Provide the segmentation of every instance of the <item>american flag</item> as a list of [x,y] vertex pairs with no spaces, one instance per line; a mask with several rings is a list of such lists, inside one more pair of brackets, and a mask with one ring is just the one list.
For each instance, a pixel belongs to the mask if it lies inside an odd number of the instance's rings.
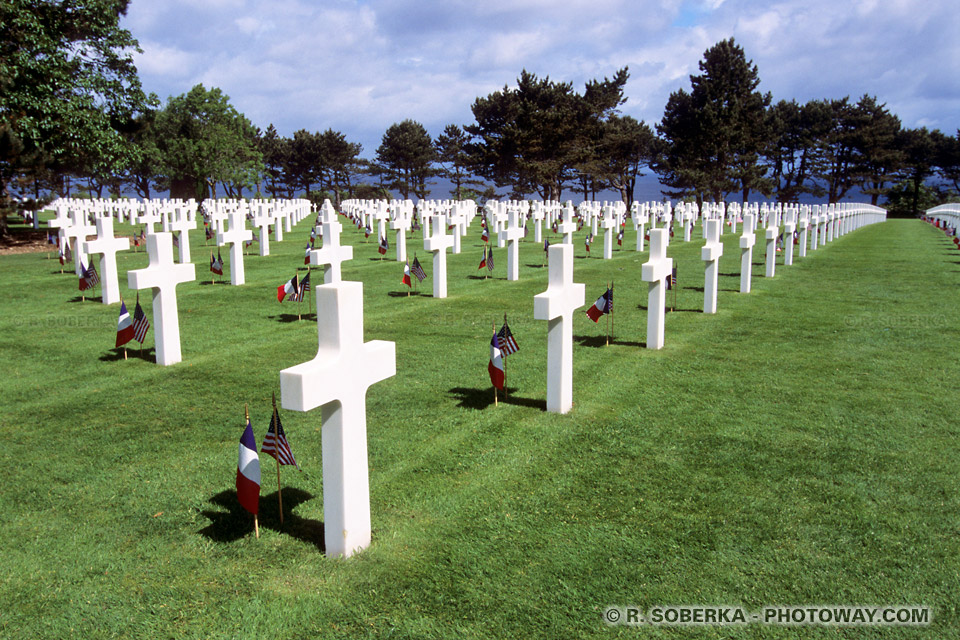
[[138,293],[135,310],[133,326],[134,326],[135,339],[142,344],[143,343],[150,325],[139,303],[139,295]]
[[421,282],[427,277],[423,269],[416,256],[411,267],[411,273]]
[[79,283],[79,288],[81,291],[92,288],[100,282],[99,276],[92,262],[91,262],[89,267],[84,268]]
[[671,275],[666,279],[667,287],[668,290],[672,289],[676,286],[677,278],[677,268],[673,266]]
[[493,257],[492,246],[491,246],[487,256],[487,264],[486,264],[488,271],[492,272],[494,268],[494,259]]
[[276,459],[280,465],[293,465],[300,469],[300,468],[293,455],[283,429],[276,407],[274,409],[269,428],[262,442],[261,448],[260,452],[271,455]]
[[298,289],[292,294],[291,299],[298,302],[303,300],[304,295],[306,291],[309,291],[310,287],[310,283],[309,281],[310,275],[309,272],[304,279],[300,281]]
[[505,357],[514,353],[519,350],[518,346],[505,320],[504,323],[497,335],[499,340],[499,344],[502,356]]

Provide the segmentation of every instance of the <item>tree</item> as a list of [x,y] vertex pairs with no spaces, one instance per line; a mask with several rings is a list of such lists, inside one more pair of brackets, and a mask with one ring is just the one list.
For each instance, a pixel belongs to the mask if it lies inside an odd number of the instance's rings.
[[470,157],[471,171],[494,182],[498,187],[511,186],[516,196],[538,192],[543,199],[559,200],[565,183],[574,178],[576,164],[583,164],[587,146],[598,122],[608,116],[624,101],[623,88],[629,76],[628,69],[623,67],[613,78],[587,82],[583,96],[577,94],[570,83],[556,83],[523,70],[514,89],[509,87],[475,100],[472,110],[476,122],[463,128],[472,138],[466,149]]
[[732,38],[720,42],[706,51],[699,65],[701,75],[691,76],[691,93],[679,90],[670,95],[658,132],[669,145],[655,167],[664,183],[678,190],[673,195],[695,195],[699,205],[706,195],[719,202],[732,191],[741,191],[745,203],[752,190],[769,191],[769,185],[765,178],[765,169],[759,162],[759,154],[767,145],[768,132],[765,122],[765,111],[771,100],[770,94],[757,91],[760,82],[757,66],[746,59],[743,49]]
[[319,138],[325,172],[322,176],[321,187],[325,184],[331,187],[335,200],[335,205],[339,207],[342,194],[346,192],[348,197],[352,197],[353,179],[360,167],[359,155],[362,151],[362,144],[349,142],[344,134],[328,128]]
[[925,180],[932,175],[936,160],[936,146],[935,137],[927,128],[923,127],[918,129],[906,129],[901,131],[897,143],[904,153],[904,160],[901,175],[903,179],[907,181],[910,189],[910,212],[915,216],[920,215],[921,193],[923,189]]
[[602,168],[600,172],[604,176],[606,184],[620,192],[622,199],[629,209],[634,199],[634,192],[637,178],[643,175],[640,170],[651,165],[656,152],[657,140],[651,128],[643,122],[639,122],[630,116],[612,116],[602,124],[603,135],[598,146],[597,160]]
[[469,164],[470,160],[469,156],[466,152],[466,148],[469,142],[469,137],[459,126],[452,124],[446,126],[443,133],[437,137],[435,144],[437,155],[437,162],[442,166],[437,174],[449,180],[455,186],[451,193],[455,200],[468,199],[467,191],[475,192],[471,187],[481,187],[485,185],[482,181],[470,178]]
[[819,158],[817,151],[819,142],[829,130],[832,123],[832,113],[828,104],[822,101],[814,100],[802,105],[793,100],[779,102],[767,110],[767,125],[770,135],[764,154],[770,173],[770,180],[780,202],[797,202],[801,194],[807,193],[819,197],[826,193],[825,189],[812,178],[817,172]]
[[433,173],[431,166],[436,157],[432,140],[424,127],[419,123],[409,119],[391,125],[382,137],[382,142],[376,152],[380,170],[388,182],[390,187],[398,190],[406,200],[412,191],[418,198],[426,198],[429,192],[426,188],[426,181]]
[[952,186],[954,195],[960,195],[960,130],[958,130],[956,136],[952,137],[941,134],[937,137],[937,148],[936,152],[938,171],[939,177]]
[[899,118],[888,111],[885,104],[879,104],[874,97],[864,95],[856,105],[858,120],[856,127],[857,133],[857,147],[861,157],[863,180],[861,184],[863,192],[871,196],[871,204],[877,205],[879,197],[885,193],[887,184],[895,178],[903,163],[904,155],[897,142],[901,126]]
[[156,142],[163,161],[165,179],[161,186],[169,186],[171,197],[193,198],[202,199],[208,195],[216,195],[217,182],[221,184],[231,197],[241,197],[243,188],[251,186],[263,171],[262,157],[259,150],[256,128],[229,103],[229,98],[217,88],[206,89],[199,83],[186,94],[168,100],[167,106],[156,115]]
[[[104,172],[121,173],[135,151],[121,133],[133,117],[147,106],[131,53],[140,50],[136,41],[128,31],[119,27],[119,17],[125,13],[130,0],[87,0],[83,2],[46,0],[6,0],[0,4],[0,23],[3,27],[0,39],[0,136],[5,140],[0,158],[0,195],[6,196],[8,181],[22,169],[48,168],[60,171],[80,165],[101,167]],[[0,236],[6,231],[5,217],[0,216]]]

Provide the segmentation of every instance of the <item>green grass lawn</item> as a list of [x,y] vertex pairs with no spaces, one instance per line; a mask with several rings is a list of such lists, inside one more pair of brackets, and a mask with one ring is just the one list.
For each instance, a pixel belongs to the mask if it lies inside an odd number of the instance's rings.
[[[533,320],[533,296],[547,288],[542,245],[523,243],[519,282],[505,281],[506,250],[495,249],[496,277],[483,279],[478,219],[458,256],[448,256],[448,300],[433,300],[429,279],[408,298],[395,260],[378,260],[376,244],[345,224],[343,238],[357,247],[343,278],[364,281],[365,338],[395,341],[398,375],[370,388],[367,405],[373,544],[349,561],[324,557],[319,409],[306,415],[282,410],[283,425],[304,472],[283,468],[285,527],[279,527],[273,459],[262,457],[261,538],[254,539],[251,519],[236,503],[234,480],[246,403],[259,444],[266,430],[280,370],[314,357],[318,340],[312,314],[298,323],[295,303],[277,304],[276,290],[301,264],[311,221],[305,220],[265,257],[247,256],[245,287],[210,283],[202,230],[191,234],[199,281],[178,286],[183,362],[167,368],[152,363],[153,329],[141,359],[134,348],[127,361],[113,347],[119,306],[80,300],[75,276],[41,253],[0,257],[0,349],[6,369],[0,411],[0,541],[0,638],[277,638],[950,637],[960,636],[960,457],[957,384],[960,254],[938,231],[919,221],[892,221],[858,229],[763,279],[762,240],[755,251],[753,293],[740,295],[738,236],[724,235],[718,315],[702,315],[702,240],[684,244],[679,231],[669,251],[680,271],[676,310],[667,314],[665,349],[644,350],[647,298],[632,229],[612,261],[584,257],[583,232],[576,235],[575,281],[587,284],[587,306],[615,281],[614,341],[604,347],[604,325],[575,314],[574,410],[565,416],[545,413],[546,323]],[[732,604],[753,611],[767,605],[929,605],[935,609],[929,628],[733,627],[608,627],[601,616],[608,605]],[[491,326],[506,314],[521,349],[506,362],[509,399],[495,407],[486,369]],[[135,292],[127,290],[125,271],[147,266],[143,251],[120,253],[121,290],[132,314]],[[415,233],[409,247],[430,274],[433,265]]]

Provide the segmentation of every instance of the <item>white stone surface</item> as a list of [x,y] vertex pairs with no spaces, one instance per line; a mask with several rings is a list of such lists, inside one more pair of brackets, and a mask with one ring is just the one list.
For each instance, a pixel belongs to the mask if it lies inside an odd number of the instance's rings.
[[369,466],[367,452],[366,395],[370,386],[396,374],[396,352],[394,342],[378,341],[363,342],[363,301],[362,282],[342,282],[325,284],[315,288],[318,325],[318,351],[315,359],[280,371],[281,404],[284,409],[304,412],[321,407],[321,419],[324,529],[326,555],[348,557],[370,545],[371,539],[371,520],[369,490]]
[[181,351],[176,289],[177,284],[195,280],[195,264],[177,264],[173,262],[172,237],[170,233],[147,234],[147,251],[150,265],[144,269],[134,270],[127,272],[129,288],[137,290],[150,288],[153,292],[152,321],[155,338],[157,363],[164,366],[171,365],[181,361]]
[[717,310],[719,259],[723,252],[723,245],[720,240],[721,220],[711,219],[706,222],[706,231],[707,239],[706,244],[701,251],[701,259],[706,263],[705,268],[704,300],[703,313],[715,314]]
[[433,253],[433,298],[447,298],[446,250],[453,245],[453,238],[446,234],[447,223],[445,215],[437,215],[433,221],[433,234],[428,238],[424,240],[424,247],[426,251]]
[[746,213],[743,217],[742,233],[740,238],[741,256],[741,268],[740,289],[741,293],[750,293],[751,289],[752,271],[752,254],[756,239],[754,231],[755,219],[755,214],[751,213]]
[[650,349],[660,349],[664,347],[665,324],[665,296],[666,286],[665,279],[671,275],[672,271],[673,260],[665,255],[669,241],[669,231],[665,229],[652,229],[650,233],[650,253],[648,262],[642,265],[642,280],[649,283],[647,317],[647,332],[646,347]]
[[97,238],[92,241],[85,241],[84,246],[85,251],[88,255],[101,254],[99,273],[101,278],[102,300],[103,304],[113,304],[121,300],[119,289],[116,256],[117,252],[129,249],[129,238],[123,237],[114,237],[113,232],[114,221],[112,217],[97,218],[96,226],[97,230]]
[[321,209],[322,223],[322,245],[320,249],[310,251],[310,264],[316,266],[326,266],[324,273],[324,284],[335,284],[341,282],[341,266],[342,262],[353,259],[353,246],[339,244],[342,227],[336,217],[336,213],[327,200]]
[[574,248],[572,244],[558,244],[548,247],[549,275],[547,291],[534,297],[534,319],[548,320],[547,355],[547,411],[566,414],[572,407],[573,390],[572,386],[573,372],[573,312],[585,304],[585,284],[573,283]]
[[501,236],[506,240],[507,258],[507,280],[511,281],[515,281],[519,279],[519,246],[518,242],[523,236],[523,229],[520,225],[520,213],[517,207],[511,207],[508,216],[508,225],[498,236],[498,240]]
[[245,227],[246,219],[243,209],[238,208],[231,211],[227,217],[229,227],[228,231],[222,231],[217,234],[217,245],[221,246],[230,243],[230,276],[232,285],[239,286],[245,283],[243,247],[244,242],[253,238],[253,232]]

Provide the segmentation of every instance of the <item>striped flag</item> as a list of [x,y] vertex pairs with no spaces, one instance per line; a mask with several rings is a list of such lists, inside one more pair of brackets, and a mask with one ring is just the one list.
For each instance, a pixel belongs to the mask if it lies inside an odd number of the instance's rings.
[[487,259],[486,264],[488,271],[492,272],[494,268],[494,260],[492,247],[491,246],[487,254]]
[[304,279],[300,281],[298,289],[291,297],[292,300],[297,302],[302,301],[304,296],[306,292],[310,290],[310,274],[308,273]]
[[[282,302],[287,295],[294,294],[297,292],[299,287],[298,282],[297,273],[289,281],[277,287],[277,296],[278,302]],[[296,298],[290,298],[294,300]]]
[[623,229],[620,229],[617,236],[617,242],[618,246],[622,246],[623,236],[624,234]]
[[417,277],[419,282],[422,282],[426,277],[426,275],[416,256],[415,257],[413,264],[411,267],[411,273],[416,277]]
[[268,454],[274,457],[280,465],[293,465],[300,469],[300,468],[293,455],[285,435],[276,407],[274,409],[269,428],[262,442],[261,453]]
[[485,268],[487,264],[487,253],[486,246],[484,246],[483,255],[481,262],[479,263],[478,270],[481,270]]
[[673,289],[676,285],[677,279],[677,268],[673,266],[671,275],[666,278],[667,290]]
[[378,249],[378,251],[381,255],[385,255],[389,247],[389,245],[385,235],[380,238]]
[[82,291],[92,288],[100,282],[99,276],[92,262],[89,267],[84,267],[81,260],[81,268],[82,274],[79,280],[79,290]]
[[214,258],[213,254],[211,251],[210,262],[210,271],[218,275],[223,275],[223,265],[222,260],[220,257],[219,249],[218,248],[217,258]]
[[601,316],[612,312],[613,301],[612,299],[613,293],[611,288],[608,288],[602,296],[598,298],[595,302],[586,312],[589,318],[595,322],[598,322]]
[[255,439],[251,423],[248,418],[245,430],[240,440],[238,463],[236,478],[237,497],[244,509],[253,514],[258,514],[261,474]]
[[488,372],[490,376],[491,382],[494,387],[501,390],[504,388],[504,369],[501,352],[497,335],[493,334],[490,344],[490,360],[488,364]]
[[134,337],[134,330],[131,318],[127,310],[123,301],[121,301],[121,308],[118,323],[116,341],[115,347],[120,347],[131,341]]
[[409,286],[407,287],[412,287],[411,271],[410,270],[409,262],[405,262],[404,271],[402,278],[402,284]]
[[139,295],[138,293],[133,320],[134,334],[134,338],[142,345],[150,325],[139,303]]
[[309,265],[310,261],[310,252],[312,248],[312,238],[311,242],[306,245],[304,257],[304,265]]
[[497,335],[501,351],[503,357],[506,357],[520,350],[505,320],[505,322]]

